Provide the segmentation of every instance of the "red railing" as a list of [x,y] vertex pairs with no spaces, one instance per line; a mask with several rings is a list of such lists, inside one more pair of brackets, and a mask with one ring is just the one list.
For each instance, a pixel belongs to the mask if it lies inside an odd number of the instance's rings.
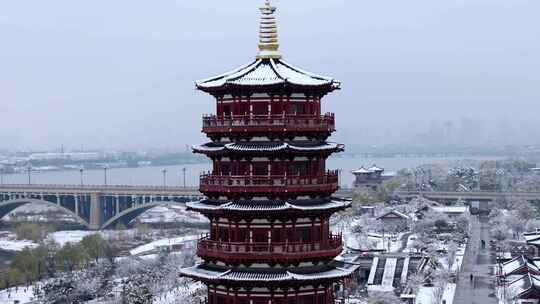
[[207,115],[203,116],[203,132],[207,133],[222,132],[229,132],[237,130],[242,131],[247,128],[251,131],[265,131],[278,130],[282,131],[285,129],[288,131],[326,131],[335,132],[335,117],[333,113],[328,113],[322,116],[316,115],[284,115],[239,116],[234,116],[220,117],[213,115]]
[[286,176],[282,175],[254,176],[224,176],[208,174],[201,175],[200,180],[200,192],[223,192],[227,193],[232,192],[284,192],[285,189],[289,192],[309,192],[315,190],[323,192],[333,192],[338,190],[338,170],[328,171],[325,175],[319,176]]
[[222,258],[220,259],[234,260],[238,259],[245,260],[284,259],[284,258],[295,259],[300,259],[318,257],[335,257],[342,251],[342,235],[331,235],[326,241],[312,242],[260,243],[224,242],[210,240],[208,235],[199,239],[197,250],[197,254],[201,257]]

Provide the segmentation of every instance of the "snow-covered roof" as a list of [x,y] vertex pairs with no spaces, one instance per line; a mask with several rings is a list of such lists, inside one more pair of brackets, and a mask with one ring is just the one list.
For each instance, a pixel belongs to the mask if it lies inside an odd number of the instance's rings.
[[200,211],[230,211],[249,212],[272,211],[317,211],[337,209],[345,209],[351,206],[351,202],[341,201],[328,201],[316,204],[300,204],[292,202],[278,201],[265,201],[261,202],[257,201],[252,201],[230,202],[220,205],[212,204],[207,201],[201,201],[199,202],[192,202],[186,204],[189,209]]
[[378,167],[375,165],[374,165],[371,167],[367,169],[373,172],[382,172],[385,170],[382,168]]
[[540,294],[540,277],[531,274],[527,274],[509,284],[508,288],[511,294],[515,295],[514,298],[519,299],[524,299],[537,298]]
[[531,242],[540,240],[540,231],[535,231],[537,232],[532,232],[524,233],[523,235],[527,243],[532,243]]
[[232,269],[217,267],[213,267],[202,264],[187,268],[181,270],[181,274],[185,276],[201,280],[217,281],[256,282],[265,283],[272,282],[295,281],[330,280],[343,278],[351,276],[360,266],[356,265],[336,262],[336,265],[308,271],[279,270],[267,269],[247,269],[243,270],[239,269]]
[[469,208],[466,206],[432,206],[434,207],[430,207],[433,211],[441,213],[464,213],[468,212]]
[[388,218],[392,216],[390,215],[394,215],[394,217],[397,217],[405,219],[409,219],[411,218],[407,215],[396,210],[392,210],[382,215],[377,218],[379,221],[379,219]]
[[535,274],[540,274],[540,269],[536,263],[531,259],[527,258],[527,257],[522,255],[515,258],[507,262],[502,265],[502,275],[506,276],[516,274],[521,274],[526,271],[527,273],[531,272]]
[[193,151],[200,153],[222,152],[226,151],[245,152],[265,152],[290,151],[300,152],[321,151],[328,151],[343,150],[345,145],[334,143],[321,143],[301,145],[295,145],[281,142],[271,143],[260,143],[252,142],[250,143],[238,143],[220,144],[210,143],[203,145],[193,146]]
[[351,172],[354,174],[366,174],[371,173],[373,172],[369,170],[364,168],[365,167],[362,167],[360,168]]
[[280,59],[268,58],[263,58],[224,74],[207,79],[198,81],[196,83],[197,88],[203,91],[213,91],[222,89],[226,87],[243,86],[267,86],[288,85],[306,87],[327,87],[328,92],[340,88],[340,82],[332,78],[318,75],[305,71],[290,64]]

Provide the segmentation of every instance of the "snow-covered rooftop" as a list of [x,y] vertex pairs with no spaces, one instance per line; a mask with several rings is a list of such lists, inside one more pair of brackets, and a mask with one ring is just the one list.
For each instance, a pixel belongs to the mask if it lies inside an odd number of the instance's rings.
[[340,87],[340,82],[332,78],[318,75],[305,71],[290,64],[280,59],[270,58],[260,58],[249,64],[234,70],[218,76],[196,82],[197,88],[204,91],[209,91],[218,90],[230,86],[265,86],[288,85],[307,87],[326,87],[331,91]]
[[343,209],[348,208],[351,204],[351,202],[339,201],[329,201],[321,203],[305,205],[292,202],[278,201],[266,201],[262,202],[256,201],[229,202],[224,204],[218,205],[212,204],[206,201],[202,201],[198,202],[192,202],[186,204],[188,208],[201,211],[232,211],[249,212],[272,211],[312,211],[336,209]]
[[211,143],[197,146],[193,146],[193,151],[202,153],[228,151],[245,152],[269,152],[286,151],[286,150],[299,152],[314,151],[342,150],[345,145],[334,143],[313,144],[299,145],[295,145],[287,143],[257,143],[231,143],[223,145]]
[[540,291],[540,277],[531,274],[527,274],[509,284],[508,288],[511,294],[515,295],[515,298],[520,299],[526,299],[530,297],[533,293],[537,296]]
[[330,280],[348,277],[354,273],[359,267],[359,265],[340,263],[340,266],[328,267],[319,271],[308,271],[276,270],[271,269],[268,271],[264,269],[255,269],[247,270],[219,268],[210,267],[204,264],[198,265],[188,268],[182,269],[181,272],[184,276],[205,280],[216,281],[214,280],[227,281],[239,281],[243,282],[247,281],[264,283],[269,282],[298,281],[305,281],[330,279]]
[[507,276],[507,275],[520,274],[523,272],[538,274],[540,274],[540,269],[537,264],[533,260],[526,257],[522,255],[515,258],[507,262],[502,265],[502,275]]

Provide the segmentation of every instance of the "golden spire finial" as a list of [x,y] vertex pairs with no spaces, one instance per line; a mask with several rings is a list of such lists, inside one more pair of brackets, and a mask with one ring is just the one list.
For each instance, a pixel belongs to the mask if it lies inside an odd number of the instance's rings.
[[276,11],[276,7],[271,6],[270,0],[265,0],[265,5],[259,9],[262,14],[260,23],[259,44],[259,52],[257,58],[262,59],[271,59],[269,58],[280,59],[282,54],[279,52],[279,48],[277,28],[276,17],[275,19],[274,12]]

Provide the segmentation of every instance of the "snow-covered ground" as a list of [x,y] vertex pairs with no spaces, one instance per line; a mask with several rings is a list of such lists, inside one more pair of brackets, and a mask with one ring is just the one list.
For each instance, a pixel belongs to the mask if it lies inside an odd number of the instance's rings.
[[2,250],[13,251],[21,251],[26,248],[34,248],[38,246],[39,245],[29,240],[17,240],[16,236],[14,233],[8,232],[1,232],[0,243],[0,249]]
[[191,236],[180,237],[174,238],[170,238],[158,240],[135,248],[129,251],[131,255],[142,255],[146,253],[150,253],[157,249],[161,247],[168,246],[168,247],[176,245],[184,244],[188,247],[190,246],[194,246],[199,237],[196,234]]
[[208,221],[205,217],[198,213],[192,212],[186,210],[185,206],[169,205],[167,206],[161,206],[155,207],[147,211],[138,217],[138,221],[145,223],[157,223],[161,222],[166,223],[191,223],[189,224],[207,223]]
[[52,233],[48,235],[47,240],[52,241],[59,244],[60,246],[64,246],[67,243],[76,243],[80,242],[83,238],[89,235],[96,234],[96,232],[90,231],[58,231]]
[[20,304],[31,303],[34,299],[34,286],[27,287],[16,287],[8,289],[2,290],[0,292],[0,303],[6,304],[10,303],[14,303],[14,301],[19,301]]
[[396,236],[388,235],[384,235],[376,233],[369,233],[366,239],[357,234],[350,233],[344,233],[344,240],[347,247],[352,249],[359,250],[385,250],[389,252],[396,252],[400,250],[401,246],[401,238],[404,236],[401,233]]

